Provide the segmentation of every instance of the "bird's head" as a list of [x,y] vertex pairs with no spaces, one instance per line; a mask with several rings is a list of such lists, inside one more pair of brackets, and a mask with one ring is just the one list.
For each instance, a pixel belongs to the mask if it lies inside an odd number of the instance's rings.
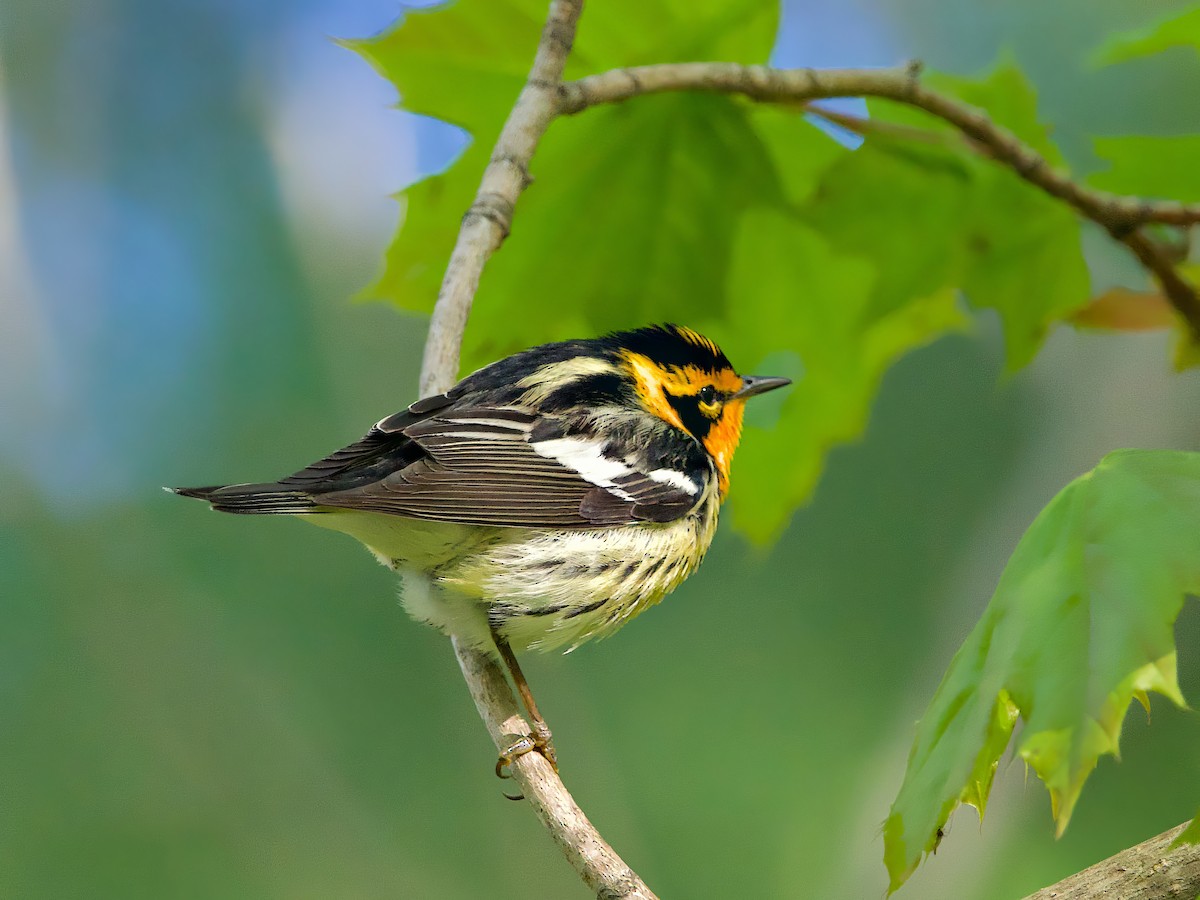
[[467,377],[450,394],[480,403],[511,403],[539,410],[552,419],[569,422],[568,433],[620,433],[627,442],[651,436],[642,426],[649,420],[696,440],[714,462],[721,493],[726,491],[732,456],[740,438],[745,401],[751,397],[791,383],[785,378],[738,375],[718,345],[690,328],[674,325],[658,325],[596,338],[540,345],[499,361]]
[[740,438],[745,402],[748,398],[790,384],[788,378],[738,375],[718,345],[690,328],[674,325],[663,325],[608,336],[620,366],[633,385],[635,398],[643,409],[690,435],[702,444],[716,465],[722,493],[726,490],[732,456]]

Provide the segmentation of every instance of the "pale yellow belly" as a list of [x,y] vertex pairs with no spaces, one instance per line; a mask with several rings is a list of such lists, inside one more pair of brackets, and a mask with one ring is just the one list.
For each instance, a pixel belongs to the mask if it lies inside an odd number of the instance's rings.
[[436,582],[445,589],[486,601],[491,618],[514,646],[542,649],[573,648],[586,640],[606,636],[664,597],[695,570],[711,542],[714,523],[699,515],[665,525],[648,524],[590,531],[535,532],[519,540],[503,542],[442,572]]
[[402,601],[412,616],[480,647],[491,649],[490,625],[495,625],[516,649],[572,649],[588,639],[607,636],[673,590],[699,565],[715,532],[717,505],[715,498],[687,517],[668,524],[649,523],[592,530],[545,530],[467,526],[366,513],[340,512],[304,516],[309,522],[353,535],[402,577]]

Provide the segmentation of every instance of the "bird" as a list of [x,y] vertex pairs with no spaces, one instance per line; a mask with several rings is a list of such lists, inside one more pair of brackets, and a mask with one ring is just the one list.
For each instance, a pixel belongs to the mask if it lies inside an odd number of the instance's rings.
[[532,347],[482,367],[441,394],[425,397],[375,423],[361,439],[278,481],[166,489],[233,514],[287,515],[355,537],[401,579],[401,602],[411,616],[503,661],[530,716],[532,735],[518,737],[499,754],[495,772],[503,778],[516,757],[537,750],[557,769],[551,734],[517,661],[516,651],[574,649],[586,641],[608,636],[671,592],[699,566],[714,536],[748,399],[791,383],[788,378],[739,375],[717,344],[687,326],[664,324]]

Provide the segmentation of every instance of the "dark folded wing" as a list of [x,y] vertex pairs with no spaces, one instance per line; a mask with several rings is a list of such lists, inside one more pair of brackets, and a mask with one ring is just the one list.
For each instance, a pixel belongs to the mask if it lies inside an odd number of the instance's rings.
[[279,481],[280,486],[310,492],[325,492],[345,490],[369,484],[421,459],[428,455],[404,432],[404,428],[420,421],[432,412],[450,405],[453,400],[443,393],[417,401],[405,410],[381,420],[360,440]]
[[[305,490],[320,506],[367,510],[409,517],[479,525],[584,528],[646,521],[669,522],[685,514],[699,502],[704,487],[701,476],[660,469],[644,473],[605,449],[604,442],[575,437],[535,438],[535,426],[546,422],[531,412],[509,408],[469,408],[403,413],[382,421],[362,440],[282,481],[281,485]],[[540,426],[537,435],[557,433]]]

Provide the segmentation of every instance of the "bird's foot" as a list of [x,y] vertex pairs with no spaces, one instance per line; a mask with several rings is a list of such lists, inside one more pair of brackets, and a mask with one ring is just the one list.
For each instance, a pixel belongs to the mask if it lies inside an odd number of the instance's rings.
[[517,758],[531,752],[539,752],[550,764],[557,774],[558,768],[556,752],[552,743],[550,731],[543,720],[534,720],[531,735],[512,735],[512,741],[499,754],[495,769],[496,775],[501,778],[510,778],[511,774],[507,771]]

